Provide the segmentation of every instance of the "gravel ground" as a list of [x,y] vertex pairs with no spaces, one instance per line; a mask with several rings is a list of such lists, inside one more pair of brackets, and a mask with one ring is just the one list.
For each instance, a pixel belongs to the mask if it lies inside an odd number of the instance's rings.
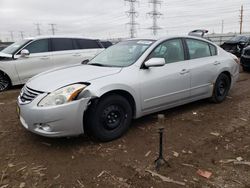
[[[226,101],[220,104],[212,104],[205,100],[200,101],[162,112],[166,116],[164,140],[164,155],[171,167],[162,166],[157,173],[163,176],[168,177],[182,184],[164,182],[161,178],[151,175],[147,170],[155,171],[154,164],[158,151],[157,114],[147,116],[133,122],[132,126],[128,133],[119,139],[108,143],[93,142],[87,137],[51,139],[38,136],[26,131],[19,122],[16,112],[16,99],[21,88],[15,88],[0,94],[0,188],[24,187],[31,188],[36,187],[40,188],[79,187],[109,187],[162,187],[166,188],[185,187],[250,187],[250,167],[247,163],[237,164],[237,162],[250,162],[250,73],[241,73],[239,81],[231,92]],[[198,169],[207,171],[212,173],[211,177],[207,179],[197,174]]]

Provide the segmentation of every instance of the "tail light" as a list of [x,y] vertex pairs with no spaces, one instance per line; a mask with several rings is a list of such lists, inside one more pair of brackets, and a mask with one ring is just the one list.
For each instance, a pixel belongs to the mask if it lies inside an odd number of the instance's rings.
[[231,57],[234,59],[235,63],[239,64],[240,66],[240,61],[238,57],[230,53]]

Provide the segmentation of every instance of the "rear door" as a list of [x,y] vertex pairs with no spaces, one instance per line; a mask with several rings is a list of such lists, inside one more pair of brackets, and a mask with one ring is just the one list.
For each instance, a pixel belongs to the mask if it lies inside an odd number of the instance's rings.
[[55,67],[59,67],[63,66],[72,65],[76,64],[81,63],[81,57],[80,50],[77,50],[73,42],[73,39],[69,38],[53,38],[51,39],[52,43],[52,48],[53,62]]
[[53,68],[53,64],[50,49],[50,44],[49,39],[40,39],[32,42],[23,49],[27,49],[30,53],[30,55],[26,57],[21,57],[16,60],[15,63],[16,68],[21,82],[24,83],[30,78],[40,73],[50,69]]
[[190,60],[188,62],[190,67],[191,75],[191,97],[194,98],[204,96],[209,96],[211,93],[213,89],[213,83],[218,73],[218,67],[220,66],[221,62],[221,61],[217,54],[217,48],[213,45],[207,42],[201,40],[188,38],[186,41],[187,49],[189,54],[189,58]]
[[165,58],[166,64],[160,67],[151,67],[147,69],[141,69],[139,74],[139,78],[141,81],[140,89],[141,87],[141,100],[142,108],[146,113],[154,111],[160,110],[169,106],[179,104],[186,100],[190,97],[190,76],[189,65],[185,59],[185,55],[182,40],[180,39],[172,39],[164,42],[157,47],[155,49],[151,54],[148,59],[156,57],[157,58]]

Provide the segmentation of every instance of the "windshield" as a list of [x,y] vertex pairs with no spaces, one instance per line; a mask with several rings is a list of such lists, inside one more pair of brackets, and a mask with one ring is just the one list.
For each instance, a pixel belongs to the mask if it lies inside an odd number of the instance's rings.
[[132,41],[127,41],[121,42],[115,45],[110,47],[98,55],[88,63],[91,65],[101,66],[118,67],[125,67],[131,65],[136,62],[139,58],[149,47],[155,41],[151,40],[130,40]]
[[237,42],[247,42],[248,38],[249,37],[243,36],[235,36],[237,37],[232,37],[234,38],[230,39],[230,41]]
[[29,42],[31,40],[21,40],[23,41],[19,41],[12,44],[1,51],[2,53],[9,54],[13,55],[16,51],[20,49],[20,47],[21,47]]

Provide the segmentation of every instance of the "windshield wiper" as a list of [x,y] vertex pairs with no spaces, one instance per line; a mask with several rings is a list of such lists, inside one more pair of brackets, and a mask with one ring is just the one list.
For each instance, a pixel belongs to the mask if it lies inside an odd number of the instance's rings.
[[105,66],[105,65],[98,63],[91,63],[87,65],[100,66]]

